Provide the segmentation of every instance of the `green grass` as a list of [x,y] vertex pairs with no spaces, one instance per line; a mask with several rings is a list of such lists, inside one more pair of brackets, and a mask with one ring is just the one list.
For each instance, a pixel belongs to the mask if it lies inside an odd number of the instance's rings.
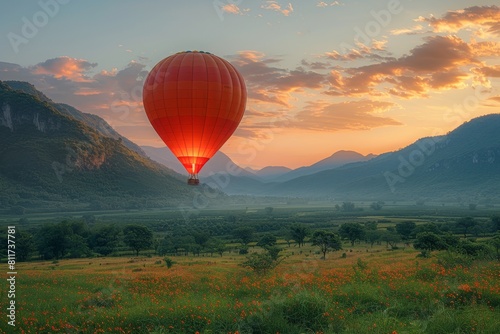
[[[238,266],[246,257],[232,254],[221,257],[171,257],[176,263],[168,269],[160,257],[118,258],[103,258],[25,263],[19,264],[17,303],[17,329],[30,333],[96,333],[100,332],[113,333],[131,332],[142,333],[277,333],[497,333],[500,326],[500,290],[499,263],[476,260],[467,270],[459,266],[446,268],[438,264],[436,258],[415,260],[418,252],[411,250],[386,251],[380,246],[367,253],[364,246],[357,246],[342,259],[339,252],[329,254],[324,262],[318,255],[308,253],[313,247],[305,246],[301,255],[294,249],[287,249],[289,257],[271,273],[262,276]],[[10,328],[2,321],[0,330],[8,332]],[[0,307],[6,307],[6,297],[0,300]]]

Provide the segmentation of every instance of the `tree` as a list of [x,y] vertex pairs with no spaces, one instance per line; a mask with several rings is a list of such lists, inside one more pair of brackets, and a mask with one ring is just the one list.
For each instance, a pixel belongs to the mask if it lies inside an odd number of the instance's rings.
[[140,255],[138,251],[150,248],[153,244],[153,234],[151,230],[147,227],[142,225],[127,225],[123,230],[125,244],[131,248],[136,252],[136,256]]
[[426,232],[430,232],[440,235],[438,234],[442,234],[442,232],[439,228],[435,223],[427,223],[423,224],[417,225],[414,231],[415,236],[416,235],[420,233]]
[[203,248],[210,238],[210,237],[207,233],[203,232],[198,232],[200,233],[194,233],[193,235],[195,243],[201,246]]
[[489,240],[489,242],[494,248],[496,252],[496,255],[499,262],[500,260],[500,234],[496,234],[493,238]]
[[266,252],[262,253],[254,253],[248,256],[247,257],[246,261],[241,264],[241,266],[250,268],[258,274],[263,274],[276,267],[284,258],[278,254],[283,250],[276,246],[271,246],[266,248]]
[[75,222],[63,221],[57,224],[49,224],[43,225],[36,235],[36,246],[42,258],[47,259],[68,257],[81,257],[82,255],[89,254],[88,242],[87,239],[89,234],[88,230],[83,222]]
[[266,214],[269,215],[271,215],[274,209],[273,207],[267,207],[264,209]]
[[175,237],[174,240],[174,244],[175,252],[177,253],[179,249],[183,250],[185,255],[187,256],[192,247],[192,245],[196,244],[193,236],[191,235],[185,235],[181,237]]
[[342,211],[348,212],[355,211],[355,204],[351,202],[343,202],[341,208]]
[[331,250],[334,251],[342,249],[342,244],[340,239],[338,235],[332,232],[326,231],[315,231],[311,239],[313,246],[319,246],[320,250],[323,254],[323,259],[326,259],[326,253]]
[[274,235],[270,234],[265,234],[267,235],[262,236],[260,240],[258,241],[257,246],[262,247],[267,247],[276,245],[277,241],[277,239]]
[[88,214],[87,215],[83,215],[82,217],[83,221],[87,224],[92,224],[96,222],[96,219],[94,215]]
[[253,253],[247,257],[245,262],[241,263],[241,266],[250,268],[260,275],[264,274],[273,269],[281,262],[276,260],[275,260],[267,253]]
[[351,245],[354,246],[355,241],[363,239],[365,231],[362,225],[358,223],[343,223],[339,229],[339,233],[341,237],[347,239],[351,241]]
[[89,243],[92,250],[102,255],[106,256],[112,253],[116,248],[119,240],[119,236],[120,232],[119,228],[114,225],[109,225],[105,226],[102,226],[98,229],[92,233],[89,239]]
[[409,240],[414,231],[416,227],[415,223],[411,221],[404,221],[406,222],[397,223],[395,226],[397,233],[401,236],[403,240]]
[[392,249],[396,249],[397,247],[397,243],[401,241],[401,237],[400,236],[397,232],[390,230],[385,230],[387,231],[382,231],[381,238],[382,241],[386,242],[387,247],[389,247],[389,245]]
[[491,218],[491,223],[493,228],[493,232],[500,231],[500,216],[494,216],[492,217]]
[[247,245],[252,239],[254,231],[253,228],[249,227],[239,227],[233,231],[233,235],[237,238],[240,239],[243,245]]
[[87,257],[91,255],[91,252],[89,247],[88,246],[87,241],[83,236],[73,233],[75,234],[70,235],[69,239],[70,241],[70,246],[68,250],[68,257],[73,258],[78,258]]
[[273,245],[274,246],[268,246],[265,248],[267,252],[272,259],[276,261],[277,260],[280,258],[279,254],[283,249],[277,246]]
[[386,204],[382,201],[376,201],[378,202],[373,202],[370,206],[372,209],[378,211],[382,209],[384,204]]
[[464,236],[465,240],[467,238],[467,234],[469,230],[477,224],[477,222],[471,217],[462,217],[464,218],[460,218],[456,223],[456,225],[457,227],[462,229]]
[[175,246],[174,247],[174,242],[172,236],[166,236],[160,241],[158,245],[157,250],[158,255],[162,256],[171,253],[175,253],[177,256],[177,250]]
[[382,236],[382,231],[378,230],[372,230],[370,229],[365,231],[365,238],[366,242],[370,244],[371,247],[373,247],[373,244],[380,241]]
[[28,261],[35,248],[35,244],[33,236],[31,233],[25,232],[17,228],[15,241],[16,243],[16,258],[20,261]]
[[379,224],[375,221],[368,221],[364,223],[364,226],[365,230],[377,230],[377,225]]
[[212,245],[212,249],[222,257],[224,252],[228,250],[228,248],[225,243],[221,240],[218,239],[214,241]]
[[293,240],[296,241],[299,246],[299,249],[303,244],[304,246],[304,241],[307,236],[309,233],[308,228],[302,225],[295,224],[290,227],[290,234]]
[[417,235],[416,240],[413,245],[416,250],[421,250],[421,255],[425,257],[429,257],[430,253],[435,250],[440,250],[448,248],[446,244],[439,235],[431,232],[422,232]]

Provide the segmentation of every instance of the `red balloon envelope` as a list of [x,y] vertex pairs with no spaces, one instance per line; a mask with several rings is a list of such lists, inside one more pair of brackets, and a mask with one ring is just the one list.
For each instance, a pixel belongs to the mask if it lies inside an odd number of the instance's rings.
[[190,175],[189,184],[198,184],[197,175],[204,165],[220,148],[235,131],[244,114],[247,94],[245,84],[241,75],[230,63],[223,59],[207,52],[187,51],[172,55],[159,62],[150,72],[143,87],[143,102],[146,113],[152,125],[161,138],[183,165]]

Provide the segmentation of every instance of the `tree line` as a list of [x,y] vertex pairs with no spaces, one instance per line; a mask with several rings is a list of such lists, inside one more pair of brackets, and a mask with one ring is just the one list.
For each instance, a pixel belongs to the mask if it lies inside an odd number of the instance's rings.
[[[235,251],[241,254],[248,254],[249,244],[254,243],[268,252],[270,257],[276,259],[278,252],[277,243],[279,238],[288,246],[303,247],[307,241],[318,248],[324,259],[329,251],[342,249],[342,242],[352,245],[363,242],[368,246],[385,244],[387,248],[396,249],[401,246],[407,247],[411,244],[422,252],[422,256],[428,256],[433,250],[458,249],[468,254],[475,254],[485,250],[485,246],[470,240],[471,236],[493,234],[500,231],[500,216],[495,216],[486,222],[469,217],[459,218],[453,223],[436,224],[432,223],[417,224],[412,221],[404,221],[388,227],[380,227],[377,221],[359,222],[348,222],[332,228],[311,230],[307,225],[298,223],[289,224],[280,229],[279,233],[261,232],[250,226],[242,226],[232,229],[229,235],[223,237],[211,235],[210,230],[191,231],[182,235],[169,232],[161,234],[153,232],[147,225],[132,224],[121,227],[116,224],[89,226],[88,221],[64,221],[54,224],[44,224],[38,230],[29,232],[18,227],[16,237],[16,255],[19,262],[37,258],[47,260],[54,259],[117,255],[124,250],[133,251],[137,257],[141,251],[152,250],[161,256],[167,255],[178,256],[191,254],[195,256],[202,254],[222,256],[227,251]],[[497,256],[500,258],[497,240],[498,234],[490,243],[490,247],[496,248]]]

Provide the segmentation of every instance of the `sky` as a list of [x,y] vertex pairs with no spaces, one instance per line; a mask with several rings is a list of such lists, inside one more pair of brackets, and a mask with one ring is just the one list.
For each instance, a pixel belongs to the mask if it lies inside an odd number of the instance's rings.
[[399,149],[422,137],[445,134],[470,119],[487,114],[500,112],[500,10],[496,1],[445,0],[441,1],[382,0],[332,1],[300,0],[293,1],[221,0],[140,0],[41,0],[36,1],[1,1],[0,6],[0,80],[20,80],[30,82],[54,101],[72,105],[83,111],[101,116],[120,133],[138,144],[159,147],[164,145],[149,123],[142,105],[142,87],[144,79],[155,64],[173,53],[188,50],[203,50],[220,56],[232,63],[244,77],[248,93],[245,115],[237,130],[221,150],[243,167],[285,166],[292,168],[310,165],[340,150],[352,150],[364,154],[378,154]]

